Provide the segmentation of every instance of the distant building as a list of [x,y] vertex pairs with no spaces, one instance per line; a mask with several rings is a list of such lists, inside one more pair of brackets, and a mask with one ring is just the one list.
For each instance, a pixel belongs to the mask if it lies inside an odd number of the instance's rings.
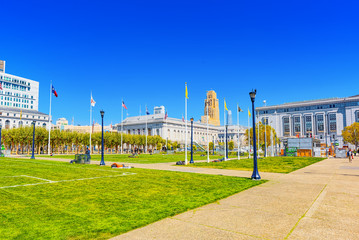
[[60,118],[56,121],[56,125],[68,125],[68,120],[65,118]]
[[[91,133],[101,132],[102,130],[102,128],[100,124],[96,123],[92,126],[86,125],[83,126],[79,125],[70,125],[68,124],[68,120],[65,118],[60,118],[56,121],[56,125],[54,125],[53,124],[52,129],[57,129],[65,131],[77,132],[82,133],[88,133],[93,132]],[[104,126],[104,131],[107,132],[111,132],[114,130],[112,126],[112,125],[108,126]]]
[[322,144],[339,144],[340,148],[344,144],[342,135],[342,131],[345,127],[350,125],[355,122],[359,122],[359,95],[350,97],[344,98],[339,98],[323,99],[288,103],[277,105],[256,108],[256,112],[259,113],[259,118],[262,123],[265,123],[273,127],[280,138],[295,137],[311,137],[319,139]]
[[152,114],[165,114],[165,107],[164,106],[156,107],[158,106],[154,107],[154,113]]
[[[183,119],[178,119],[169,117],[165,120],[165,106],[160,107],[155,107],[153,115],[148,115],[128,117],[121,123],[116,124],[115,127],[118,132],[122,132],[127,134],[140,135],[146,135],[146,123],[147,125],[147,136],[159,136],[166,139],[184,144],[185,142],[185,123]],[[205,115],[201,117],[201,121],[195,122],[193,124],[193,138],[196,143],[203,145],[207,144],[207,103],[208,105],[209,124],[208,135],[208,140],[213,141],[214,140],[216,144],[219,142],[224,142],[224,127],[220,125],[218,100],[215,91],[208,91],[204,110]],[[238,126],[228,126],[228,141],[234,140],[236,144],[238,140]],[[239,126],[239,138],[242,145],[245,139],[244,135],[246,128],[241,126]],[[190,146],[191,130],[191,123],[188,119],[187,124],[187,142]]]
[[16,128],[22,126],[30,126],[34,120],[36,122],[36,126],[41,126],[46,127],[48,124],[48,115],[38,111],[39,97],[39,82],[13,75],[5,72],[5,61],[0,61],[0,81],[1,85],[0,92],[0,126],[7,128]]

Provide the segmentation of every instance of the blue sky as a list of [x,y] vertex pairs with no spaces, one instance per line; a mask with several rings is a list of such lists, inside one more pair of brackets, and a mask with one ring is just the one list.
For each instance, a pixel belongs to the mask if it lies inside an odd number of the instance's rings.
[[[143,114],[146,103],[151,112],[154,106],[164,105],[168,111],[169,117],[181,118],[184,113],[184,83],[188,82],[189,98],[188,116],[198,120],[203,113],[206,90],[215,90],[220,100],[221,111],[223,111],[223,98],[226,98],[228,108],[232,110],[235,122],[235,110],[237,102],[245,111],[250,105],[249,92],[254,87],[258,92],[256,106],[262,106],[265,98],[268,105],[304,100],[357,95],[359,80],[359,33],[358,4],[354,1],[190,1],[105,1],[4,1],[1,5],[2,19],[0,45],[0,59],[7,61],[6,72],[40,81],[40,111],[49,113],[49,87],[51,79],[60,97],[53,99],[53,120],[63,116],[70,120],[73,116],[76,124],[89,124],[89,107],[91,90],[97,103],[94,112],[95,120],[100,121],[99,109],[105,109],[105,123],[118,123],[121,118],[121,98],[125,101],[130,116],[138,115],[141,104]],[[241,124],[247,125],[247,115],[242,113]]]

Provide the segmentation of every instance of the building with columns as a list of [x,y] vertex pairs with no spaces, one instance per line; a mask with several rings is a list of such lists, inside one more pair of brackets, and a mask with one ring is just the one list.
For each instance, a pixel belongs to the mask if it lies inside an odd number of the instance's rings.
[[331,145],[329,144],[338,143],[340,148],[344,145],[342,134],[342,130],[347,126],[359,121],[359,95],[343,98],[324,99],[287,103],[278,105],[261,107],[255,108],[260,121],[273,127],[276,131],[279,138],[294,137],[313,137],[321,140],[321,143]]
[[[185,124],[184,120],[170,117],[165,118],[165,113],[162,112],[157,114],[128,117],[121,123],[116,124],[114,127],[119,132],[123,131],[123,133],[137,135],[146,135],[146,127],[147,125],[148,136],[155,136],[157,135],[165,139],[176,141],[181,144],[185,144]],[[207,124],[199,121],[194,121],[193,126],[193,137],[194,141],[201,145],[207,145]],[[208,127],[208,139],[211,143],[214,140],[216,144],[219,142],[224,142],[224,126],[217,126],[209,124]],[[228,127],[228,135],[227,137],[228,141],[234,141],[237,147],[238,135],[238,126],[233,125]],[[246,128],[242,126],[239,126],[239,137],[242,145],[244,144],[245,138],[244,136]],[[190,144],[191,134],[191,121],[187,120],[187,143]]]

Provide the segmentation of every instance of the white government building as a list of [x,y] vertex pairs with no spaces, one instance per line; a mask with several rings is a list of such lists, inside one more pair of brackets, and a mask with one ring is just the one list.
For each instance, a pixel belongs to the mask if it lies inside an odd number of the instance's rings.
[[[115,127],[120,133],[123,127],[123,133],[138,135],[146,135],[146,121],[147,123],[148,136],[155,136],[157,135],[163,138],[183,144],[185,143],[185,122],[181,119],[168,117],[165,120],[165,110],[164,106],[154,108],[154,114],[130,117],[128,117],[121,123],[116,124]],[[207,124],[199,121],[194,121],[193,126],[193,138],[195,142],[201,145],[207,145]],[[214,140],[216,144],[224,141],[224,126],[220,126],[208,125],[208,136],[210,143]],[[234,140],[236,146],[237,146],[238,134],[238,128],[236,125],[228,126],[228,141]],[[246,128],[240,125],[240,131],[239,135],[241,144],[244,144],[244,135]],[[191,133],[191,121],[187,119],[187,131],[188,143],[190,143]]]
[[16,128],[22,126],[30,126],[34,120],[37,126],[47,127],[49,118],[47,114],[42,113],[38,111],[39,97],[39,82],[13,75],[5,72],[5,61],[0,61],[0,82],[1,86],[0,91],[0,127],[7,129],[12,128]]
[[313,137],[321,140],[321,143],[330,145],[333,144],[339,144],[339,147],[343,147],[344,141],[343,143],[342,131],[345,127],[359,121],[359,95],[343,98],[335,98],[314,100],[288,103],[273,106],[257,107],[256,111],[259,116],[260,121],[274,127],[279,138],[296,137]]

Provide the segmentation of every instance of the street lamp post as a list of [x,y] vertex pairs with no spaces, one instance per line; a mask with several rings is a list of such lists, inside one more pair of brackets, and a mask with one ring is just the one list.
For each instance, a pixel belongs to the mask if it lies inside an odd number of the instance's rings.
[[191,158],[190,163],[194,163],[193,156],[193,121],[194,121],[193,117],[189,120],[191,120]]
[[100,165],[105,165],[104,158],[104,132],[103,125],[104,127],[103,123],[104,113],[105,113],[102,109],[100,112],[102,120],[102,139],[101,154],[101,160]]
[[35,139],[35,128],[36,122],[34,121],[32,122],[33,126],[33,134],[32,149],[32,155],[30,159],[35,159],[34,153]]
[[254,152],[253,156],[254,166],[253,173],[251,179],[256,180],[260,180],[261,178],[258,171],[257,162],[257,157],[256,150],[257,152],[256,145],[256,139],[255,128],[255,124],[254,103],[256,95],[256,90],[253,91],[249,93],[251,99],[252,105],[252,109],[253,115],[252,113],[253,127],[253,144]]

